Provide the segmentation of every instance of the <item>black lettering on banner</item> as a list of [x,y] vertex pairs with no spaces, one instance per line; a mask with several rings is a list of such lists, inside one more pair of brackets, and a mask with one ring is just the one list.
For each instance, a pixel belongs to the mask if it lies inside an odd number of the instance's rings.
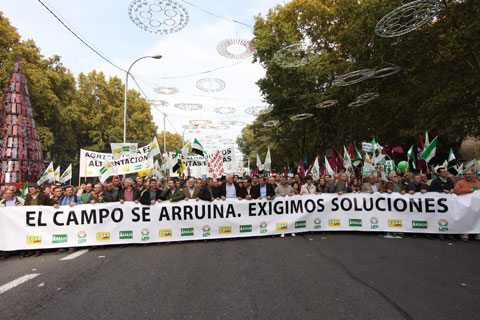
[[291,202],[290,200],[291,206],[291,213],[297,213],[303,211],[303,204],[302,200],[296,200],[298,201],[293,200]]
[[379,203],[380,201],[384,201],[387,200],[383,197],[378,198],[375,202],[375,206],[378,211],[386,211],[385,207],[380,207]]
[[425,198],[425,208],[426,213],[435,213],[435,208],[434,210],[435,204],[435,200],[432,198]]
[[[111,217],[112,221],[116,223],[118,223],[122,221],[123,219],[123,210],[120,208],[115,208],[112,210]],[[116,218],[116,214],[117,212],[119,213],[118,218]],[[150,221],[149,219],[148,221]]]
[[[340,203],[341,207],[343,211],[350,211],[352,208],[352,203],[350,199],[348,198],[343,198]],[[345,203],[348,203],[348,207],[345,207]]]
[[58,211],[54,213],[53,218],[53,223],[58,226],[64,226],[64,223],[57,220],[57,216],[64,213],[62,212],[64,211]]
[[212,218],[216,219],[217,217],[217,213],[219,218],[224,218],[224,209],[223,205],[215,205],[213,209],[214,209],[213,215],[214,217]]
[[170,218],[168,212],[167,207],[162,206],[161,209],[159,219],[159,221],[166,220],[166,221],[170,221]]
[[338,211],[339,207],[337,201],[338,203],[338,198],[333,198],[332,201],[332,211]]
[[[363,209],[366,211],[372,211],[373,207],[373,198],[369,197],[370,198],[363,198]],[[369,207],[367,204],[367,200],[369,200]]]
[[353,198],[354,207],[354,211],[363,211],[362,207],[359,207],[357,201],[358,199],[357,198]]
[[99,210],[99,218],[100,216],[99,221],[101,223],[103,223],[104,219],[108,218],[109,214],[109,210],[103,208]]
[[267,202],[258,202],[258,205],[260,210],[258,214],[258,216],[265,215],[267,215],[267,213],[265,209],[265,208],[267,204]]
[[[187,215],[191,221],[192,219],[193,221],[193,214],[192,216],[193,207],[188,205],[184,206],[184,219],[187,220]],[[195,206],[196,208],[199,206]]]
[[324,199],[323,198],[319,198],[318,200],[317,198],[317,208],[318,206],[317,212],[323,212],[325,208],[324,204],[323,203]]
[[34,214],[35,216],[35,211],[27,211],[26,214],[26,222],[27,226],[31,226],[31,227],[35,226],[35,222],[34,221],[35,219]]
[[233,204],[229,204],[227,208],[226,217],[224,217],[228,219],[230,215],[232,215],[234,219],[235,217],[236,219],[236,215]]
[[438,199],[437,203],[439,207],[441,207],[442,208],[438,210],[438,213],[443,213],[448,212],[448,206],[444,204],[448,201],[447,200],[446,198],[441,198],[439,199]]
[[423,212],[423,204],[422,199],[410,198],[409,201],[409,208],[410,212],[414,212],[415,211],[421,213]]
[[[274,204],[273,209],[274,213],[280,215],[284,213],[284,210],[283,203],[279,201]],[[278,208],[279,206],[280,208],[280,209]]]
[[[195,218],[200,220],[205,218],[205,206],[201,206],[201,207],[197,205],[197,206],[194,207],[195,214]],[[201,211],[201,215],[199,212],[200,210],[198,209],[202,209]]]
[[[400,198],[398,198],[394,200],[393,205],[396,211],[401,212],[405,211],[407,208],[407,203],[404,199]],[[401,208],[397,205],[400,203],[401,203],[403,207]]]
[[387,200],[387,208],[390,213],[392,210],[391,200],[393,199],[390,198],[385,199]]
[[[87,224],[92,224],[92,220],[94,225],[95,224],[97,223],[96,215],[96,211],[97,210],[93,209],[90,211],[90,215],[88,215],[87,210],[82,210],[81,213],[81,223],[82,225]],[[100,209],[103,210],[107,210],[105,209]]]
[[41,226],[47,226],[47,224],[46,223],[42,223],[42,211],[39,211],[38,218],[38,222],[37,220],[38,224],[36,225]]
[[132,222],[136,222],[140,221],[141,218],[139,213],[137,211],[141,208],[137,207],[134,207],[131,212],[133,216],[132,218]]
[[[69,211],[67,220],[66,225],[68,226],[72,224],[76,225],[80,225],[79,224],[75,211],[71,210],[72,211]],[[93,209],[92,211],[94,211]]]
[[181,207],[177,206],[173,206],[172,209],[172,220],[181,220],[179,221],[183,220],[181,218],[180,211],[181,213]]
[[151,221],[150,216],[150,208],[149,206],[145,206],[143,207],[142,208],[142,221],[145,222],[149,222]]
[[256,216],[255,210],[256,208],[256,203],[249,203],[248,207],[249,211],[248,209],[248,214],[250,217],[254,216],[252,217]]
[[315,210],[315,202],[313,200],[309,199],[306,202],[305,200],[305,204],[304,206],[307,212],[310,213],[314,212]]

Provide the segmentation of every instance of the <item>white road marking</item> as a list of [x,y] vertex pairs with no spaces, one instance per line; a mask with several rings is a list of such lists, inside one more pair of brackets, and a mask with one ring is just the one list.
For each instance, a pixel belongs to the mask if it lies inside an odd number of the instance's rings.
[[75,252],[59,260],[71,260],[76,258],[84,254],[89,251],[88,249],[84,249]]
[[31,274],[28,274],[14,280],[4,285],[0,286],[0,294],[1,294],[24,283],[40,275],[39,273],[35,273]]

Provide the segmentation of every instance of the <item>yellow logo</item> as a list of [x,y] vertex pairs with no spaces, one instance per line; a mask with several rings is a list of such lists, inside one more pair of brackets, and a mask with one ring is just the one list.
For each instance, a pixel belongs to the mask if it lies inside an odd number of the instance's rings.
[[276,230],[278,231],[287,230],[288,228],[288,223],[284,222],[279,222],[281,223],[276,223]]
[[339,219],[329,219],[328,221],[329,227],[340,227],[341,225],[341,220]]
[[172,237],[172,229],[159,229],[159,238]]
[[40,236],[27,236],[27,239],[26,237],[27,244],[41,244],[42,242],[42,237]]
[[222,234],[231,234],[232,230],[232,227],[230,226],[220,226],[219,229],[219,233]]
[[402,228],[402,220],[388,220],[388,227],[393,228]]
[[97,241],[110,240],[110,232],[97,232],[96,235],[96,239]]

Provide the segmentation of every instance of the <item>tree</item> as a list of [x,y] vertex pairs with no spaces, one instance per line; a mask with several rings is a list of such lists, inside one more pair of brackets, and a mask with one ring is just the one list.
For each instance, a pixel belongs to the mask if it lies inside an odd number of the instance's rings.
[[[182,137],[180,134],[176,133],[172,133],[168,131],[166,131],[165,135],[167,152],[174,152],[178,149],[180,151],[182,147]],[[157,139],[161,152],[163,152],[164,148],[164,136],[163,131],[162,131],[157,134]]]

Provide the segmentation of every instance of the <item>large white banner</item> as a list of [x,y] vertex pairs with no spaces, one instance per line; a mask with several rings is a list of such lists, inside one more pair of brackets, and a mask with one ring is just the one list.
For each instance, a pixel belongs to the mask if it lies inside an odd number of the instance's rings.
[[132,202],[122,204],[118,203],[77,205],[73,207],[64,206],[59,209],[42,206],[0,208],[0,250],[10,250],[86,246],[111,244],[142,243],[256,236],[309,231],[376,231],[455,234],[472,233],[480,233],[480,190],[470,194],[461,196],[432,193],[413,195],[387,194],[349,194],[341,195],[331,194],[277,197],[273,200],[219,200],[211,202],[189,200],[175,203],[164,202],[149,206],[136,205]]
[[[217,152],[211,153],[204,156],[192,156],[184,157],[183,159],[185,166],[191,169],[191,175],[194,176],[199,177],[203,174],[207,174],[209,171],[208,162],[215,156]],[[220,153],[222,158],[223,168],[225,173],[233,173],[238,172],[236,160],[234,147],[229,147],[224,149],[218,150]],[[170,154],[170,158],[173,158],[174,153]],[[176,174],[170,174],[173,176]]]

